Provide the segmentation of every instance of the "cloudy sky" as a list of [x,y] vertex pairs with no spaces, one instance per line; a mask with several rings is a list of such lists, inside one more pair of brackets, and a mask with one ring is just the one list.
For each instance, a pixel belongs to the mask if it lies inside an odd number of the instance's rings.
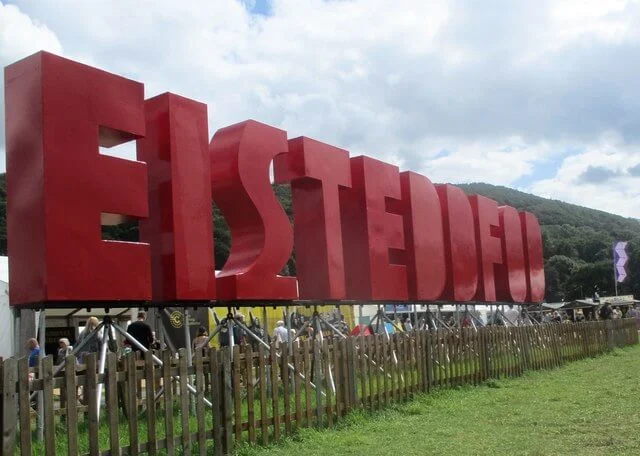
[[[144,82],[147,97],[170,91],[208,104],[211,136],[220,127],[251,118],[288,130],[289,137],[309,136],[349,150],[353,156],[367,154],[422,173],[437,182],[489,182],[630,217],[640,217],[640,0],[495,0],[473,1],[439,0],[190,0],[101,1],[69,0],[38,2],[0,0],[0,67],[43,49]],[[0,168],[4,170],[4,109],[0,109]]]

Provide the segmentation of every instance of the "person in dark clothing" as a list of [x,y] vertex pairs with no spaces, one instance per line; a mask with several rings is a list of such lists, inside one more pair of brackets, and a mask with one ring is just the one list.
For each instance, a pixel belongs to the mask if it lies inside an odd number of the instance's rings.
[[[245,332],[241,327],[234,323],[233,328],[233,337],[234,345],[245,345],[247,341],[247,336]],[[224,325],[219,333],[219,343],[221,347],[229,346],[229,335],[228,330],[226,324],[226,319],[223,319],[220,324]],[[244,324],[244,315],[240,313],[236,313],[234,319],[239,322]]]
[[[137,320],[129,325],[127,329],[127,333],[128,333],[139,342],[146,348],[149,349],[154,340],[153,333],[151,327],[145,322],[146,318],[146,314],[143,310],[137,314]],[[139,348],[134,345],[132,347],[134,351],[139,351]]]
[[600,319],[603,320],[610,320],[612,317],[612,310],[610,305],[607,301],[601,308],[599,312]]

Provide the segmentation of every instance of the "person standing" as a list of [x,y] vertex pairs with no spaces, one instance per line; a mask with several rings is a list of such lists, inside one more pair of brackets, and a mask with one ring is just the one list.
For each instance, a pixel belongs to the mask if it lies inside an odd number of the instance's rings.
[[274,330],[273,336],[276,342],[276,346],[279,347],[283,344],[288,343],[289,339],[289,333],[285,325],[284,321],[280,320],[276,322],[276,326]]
[[26,348],[29,352],[28,357],[28,367],[38,367],[38,361],[40,353],[40,348],[37,339],[31,337],[26,344]]
[[205,348],[207,343],[209,339],[207,331],[205,327],[201,326],[197,331],[196,336],[193,340],[192,345],[192,349],[194,352],[198,349]]
[[637,327],[640,331],[640,312],[635,306],[631,306],[626,315],[627,318],[631,318],[635,319]]
[[600,309],[599,314],[601,320],[610,320],[612,317],[612,310],[610,305],[607,301]]
[[[127,329],[127,333],[131,335],[135,339],[143,346],[147,349],[149,349],[154,340],[153,336],[153,332],[150,326],[145,322],[146,318],[146,312],[140,311],[137,315],[137,320],[129,325]],[[133,345],[132,347],[133,351],[141,351],[137,346]]]
[[60,338],[59,341],[59,347],[57,353],[57,363],[58,365],[62,364],[65,360],[67,356],[71,354],[73,349],[68,338]]
[[[238,325],[239,324],[234,324],[233,328],[234,342],[237,345],[245,345],[247,342],[247,336],[245,330]],[[240,323],[244,325],[244,315],[238,311],[235,315],[235,320]]]
[[[100,350],[100,345],[102,338],[102,330],[92,336],[99,325],[99,321],[97,317],[93,316],[88,318],[84,329],[80,334],[75,345],[80,349],[79,360],[81,364],[85,364],[85,356],[90,353],[98,353]],[[83,341],[90,337],[86,342]]]

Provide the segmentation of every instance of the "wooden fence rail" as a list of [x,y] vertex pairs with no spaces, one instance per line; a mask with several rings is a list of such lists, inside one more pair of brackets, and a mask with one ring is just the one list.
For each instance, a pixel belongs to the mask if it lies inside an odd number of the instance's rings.
[[[527,370],[556,368],[569,361],[597,355],[615,348],[638,343],[638,333],[634,319],[517,327],[489,327],[474,329],[420,331],[390,335],[358,336],[342,340],[302,341],[280,350],[236,346],[231,353],[228,348],[197,351],[191,361],[182,349],[176,358],[168,352],[158,354],[165,364],[158,367],[148,355],[142,358],[130,355],[120,359],[109,352],[105,374],[98,374],[96,355],[89,355],[85,366],[78,366],[74,357],[69,356],[60,375],[54,376],[52,357],[46,357],[39,372],[30,372],[25,358],[0,361],[0,390],[2,441],[2,455],[59,454],[78,455],[137,454],[174,454],[180,448],[184,454],[229,454],[235,445],[244,442],[267,444],[302,427],[331,427],[351,410],[358,408],[377,410],[390,404],[409,400],[413,395],[437,388],[480,383],[490,378],[518,376]],[[44,439],[36,442],[37,408],[29,401],[32,392],[42,392],[44,411]],[[105,391],[102,403],[98,403],[98,385]],[[188,383],[194,386],[195,394],[188,391]],[[205,406],[206,397],[214,407]]]

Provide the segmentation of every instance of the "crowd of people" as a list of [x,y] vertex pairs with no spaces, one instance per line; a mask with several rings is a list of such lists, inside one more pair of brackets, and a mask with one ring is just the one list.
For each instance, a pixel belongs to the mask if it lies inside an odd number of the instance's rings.
[[[84,364],[88,353],[99,353],[103,338],[105,328],[100,326],[100,322],[97,317],[93,316],[88,318],[83,329],[75,341],[75,346],[81,349],[75,352],[78,364]],[[146,313],[142,311],[137,314],[137,320],[128,325],[127,332],[143,346],[147,349],[154,349],[159,348],[159,342],[155,339],[155,334],[146,322]],[[74,347],[68,338],[64,337],[58,340],[58,348],[55,354],[55,361],[58,366],[63,363],[68,355],[74,353]],[[37,367],[41,349],[38,340],[34,338],[29,338],[25,346],[28,353],[28,361],[29,367]],[[124,338],[121,348],[121,353],[125,354],[131,351],[140,351],[139,347]],[[114,345],[114,338],[108,338],[109,350],[118,352],[118,347]]]

